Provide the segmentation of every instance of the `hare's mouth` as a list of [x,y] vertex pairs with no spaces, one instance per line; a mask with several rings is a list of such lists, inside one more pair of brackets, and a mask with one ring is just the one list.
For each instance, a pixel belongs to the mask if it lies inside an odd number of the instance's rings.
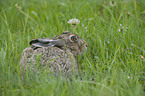
[[87,45],[88,44],[84,43],[80,46],[82,47],[82,51],[86,51],[87,49]]

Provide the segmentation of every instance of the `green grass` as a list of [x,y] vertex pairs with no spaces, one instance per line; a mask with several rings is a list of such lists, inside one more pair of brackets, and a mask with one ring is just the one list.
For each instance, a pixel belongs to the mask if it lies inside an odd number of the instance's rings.
[[[57,96],[98,96],[144,96],[145,92],[145,59],[141,59],[141,55],[145,57],[145,4],[144,0],[115,0],[117,4],[116,6],[112,7],[109,0],[1,0],[0,3],[0,96],[11,96]],[[79,70],[81,77],[72,76],[71,80],[66,79],[61,76],[57,78],[53,76],[48,76],[45,72],[34,74],[31,72],[24,75],[26,75],[24,80],[22,80],[20,75],[19,68],[19,62],[23,49],[30,46],[29,41],[35,38],[49,37],[53,37],[60,34],[66,30],[72,31],[71,25],[67,24],[67,21],[72,18],[76,18],[81,21],[75,30],[75,34],[76,33],[85,40],[88,44],[88,49],[86,53],[78,57]],[[118,30],[122,27],[120,25],[127,27],[126,32],[124,28],[119,32]],[[16,8],[15,4],[19,5]]]

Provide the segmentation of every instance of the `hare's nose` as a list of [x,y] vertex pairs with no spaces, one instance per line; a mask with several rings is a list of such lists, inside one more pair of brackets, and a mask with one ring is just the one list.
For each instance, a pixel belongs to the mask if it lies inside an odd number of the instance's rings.
[[86,51],[87,49],[87,45],[85,45]]

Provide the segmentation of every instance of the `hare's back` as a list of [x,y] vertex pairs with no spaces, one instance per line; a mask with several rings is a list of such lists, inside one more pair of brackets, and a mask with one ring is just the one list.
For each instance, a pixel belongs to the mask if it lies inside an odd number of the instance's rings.
[[[56,47],[53,47],[49,46],[51,47],[46,47],[40,48],[36,50],[32,50],[34,51],[28,56],[25,55],[25,56],[27,59],[25,63],[24,61],[25,64],[21,64],[24,65],[24,69],[25,68],[27,64],[28,67],[32,66],[33,70],[38,71],[35,69],[37,64],[38,66],[39,64],[39,68],[36,69],[44,69],[48,71],[56,72],[56,71],[58,72],[63,71],[61,72],[67,73],[73,71],[73,69],[76,69],[77,67],[76,59],[75,58],[71,52],[67,50],[66,51],[62,50],[61,49]],[[28,58],[27,57],[31,56],[32,57]],[[30,49],[29,50],[30,52]]]
[[[49,65],[51,64],[55,65],[53,64],[63,65],[61,64],[65,65],[63,64],[72,65],[72,63],[76,63],[75,57],[73,55],[70,51],[66,50],[67,51],[61,50],[62,49],[55,47],[53,47],[49,46],[51,47],[46,47],[40,48],[34,51],[34,52],[31,59],[34,59],[35,61],[39,61],[39,62],[41,65],[45,65],[49,63]],[[36,62],[34,62],[36,63],[38,62]]]

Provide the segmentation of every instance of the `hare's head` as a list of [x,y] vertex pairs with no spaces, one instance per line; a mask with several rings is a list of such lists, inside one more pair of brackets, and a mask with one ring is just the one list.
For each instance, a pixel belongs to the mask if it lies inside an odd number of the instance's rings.
[[53,38],[41,38],[35,39],[30,42],[30,45],[32,45],[32,47],[34,50],[38,48],[52,46],[57,47],[63,50],[67,50],[66,49],[70,50],[73,54],[75,56],[82,53],[83,51],[87,49],[87,43],[76,34],[71,33],[71,32],[66,31],[62,33],[63,34],[57,36]]

